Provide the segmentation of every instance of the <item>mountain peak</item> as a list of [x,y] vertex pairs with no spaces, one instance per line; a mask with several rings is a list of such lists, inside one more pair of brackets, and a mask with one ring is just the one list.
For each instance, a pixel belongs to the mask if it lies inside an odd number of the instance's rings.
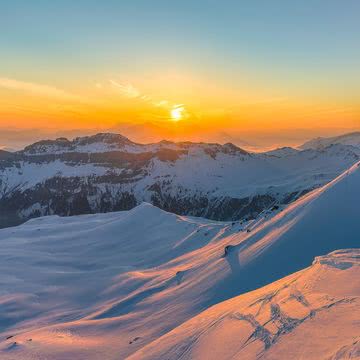
[[239,153],[244,155],[248,155],[249,153],[241,148],[237,146],[230,142],[223,144],[223,148],[227,150],[230,153]]
[[266,155],[275,156],[279,156],[281,157],[286,156],[290,156],[298,153],[300,151],[290,147],[282,147],[272,150],[266,152]]
[[77,144],[82,145],[97,143],[101,143],[102,142],[108,144],[121,144],[132,143],[128,138],[120,134],[114,133],[99,133],[94,135],[75,138],[73,142]]
[[[24,148],[23,153],[31,155],[60,153],[63,152],[75,152],[79,151],[88,152],[105,150],[104,151],[114,150],[122,147],[126,145],[135,144],[121,134],[111,133],[99,133],[91,136],[78,137],[72,140],[68,140],[66,137],[61,137],[54,140],[44,140],[36,142]],[[99,146],[92,146],[97,145]]]
[[360,131],[356,131],[337,136],[329,137],[318,137],[308,141],[301,145],[299,149],[321,149],[329,146],[334,144],[351,145],[351,146],[360,147]]
[[54,140],[48,139],[50,140],[42,140],[34,143],[25,147],[23,151],[24,153],[31,154],[46,153],[50,151],[52,151],[56,149],[57,151],[64,150],[70,147],[72,143],[71,141],[66,138],[62,137],[63,138],[58,138]]

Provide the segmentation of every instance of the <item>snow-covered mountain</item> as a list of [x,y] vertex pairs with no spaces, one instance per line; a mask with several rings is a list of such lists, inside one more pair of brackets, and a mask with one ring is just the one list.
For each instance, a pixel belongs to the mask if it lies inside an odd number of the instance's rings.
[[77,138],[72,141],[62,138],[37,142],[18,152],[12,153],[0,151],[0,219],[2,214],[22,219],[45,215],[69,215],[126,210],[130,209],[144,201],[151,203],[165,210],[183,215],[200,216],[217,220],[231,220],[253,218],[263,211],[277,204],[287,204],[305,193],[330,181],[360,158],[360,148],[338,144],[319,150],[299,150],[284,148],[265,153],[249,153],[232,144],[176,143],[165,141],[148,145],[134,143],[125,137],[117,134],[96,134],[98,135]]
[[356,147],[360,147],[360,131],[356,132],[354,132],[332,137],[319,137],[306,142],[299,148],[304,149],[322,149],[327,147],[331,145],[337,144],[348,145]]
[[[256,220],[220,222],[172,214],[145,203],[129,211],[68,217],[51,216],[31,220],[20,226],[0,230],[0,284],[1,326],[0,359],[40,359],[201,359],[205,358],[274,359],[341,359],[359,352],[358,337],[360,286],[359,245],[360,161],[330,183],[305,195],[285,208],[274,208],[261,214]],[[328,254],[339,249],[349,249]]]

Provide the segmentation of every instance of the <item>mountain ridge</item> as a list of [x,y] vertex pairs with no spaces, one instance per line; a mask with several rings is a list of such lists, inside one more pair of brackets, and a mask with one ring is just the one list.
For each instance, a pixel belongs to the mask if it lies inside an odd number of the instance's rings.
[[45,215],[57,214],[62,216],[130,209],[144,201],[149,202],[165,210],[182,215],[200,216],[216,220],[235,220],[255,217],[263,211],[277,204],[287,204],[309,191],[330,181],[360,158],[360,148],[340,144],[332,145],[320,150],[294,150],[286,148],[264,153],[249,153],[229,143],[223,145],[185,142],[175,143],[167,141],[151,144],[138,144],[119,134],[99,134],[71,140],[62,138],[52,141],[48,140],[35,143],[17,153],[0,153],[0,214],[12,215],[20,220]]
[[349,145],[357,147],[360,147],[360,131],[352,132],[336,136],[330,137],[318,137],[310,140],[306,142],[299,147],[301,149],[321,149],[326,147],[330,145],[338,144]]

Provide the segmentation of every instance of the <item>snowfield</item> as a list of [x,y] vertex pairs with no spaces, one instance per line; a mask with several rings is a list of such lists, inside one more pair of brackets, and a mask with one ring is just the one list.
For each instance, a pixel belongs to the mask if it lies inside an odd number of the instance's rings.
[[287,206],[281,206],[262,212],[255,220],[222,222],[171,214],[145,202],[131,210],[104,214],[64,217],[52,216],[33,219],[19,226],[0,230],[0,358],[5,360],[24,359],[58,360],[71,359],[226,359],[332,359],[355,358],[359,356],[360,290],[359,244],[360,222],[360,163],[356,163],[330,183],[309,193]]

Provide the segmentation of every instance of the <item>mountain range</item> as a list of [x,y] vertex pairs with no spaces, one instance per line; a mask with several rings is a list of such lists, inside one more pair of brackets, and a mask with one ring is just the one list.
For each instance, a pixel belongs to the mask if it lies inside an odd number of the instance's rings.
[[3,226],[19,223],[29,218],[55,214],[63,216],[124,210],[128,210],[146,201],[162,209],[181,215],[199,216],[215,220],[225,220],[254,219],[265,210],[288,204],[306,193],[331,181],[360,158],[360,147],[358,142],[326,142],[325,146],[305,145],[306,149],[283,148],[261,153],[250,153],[230,143],[224,145],[208,143],[174,142],[165,141],[149,144],[136,143],[119,134],[101,133],[96,135],[76,138],[72,140],[62,138],[37,142],[17,152],[0,151],[0,216]]

